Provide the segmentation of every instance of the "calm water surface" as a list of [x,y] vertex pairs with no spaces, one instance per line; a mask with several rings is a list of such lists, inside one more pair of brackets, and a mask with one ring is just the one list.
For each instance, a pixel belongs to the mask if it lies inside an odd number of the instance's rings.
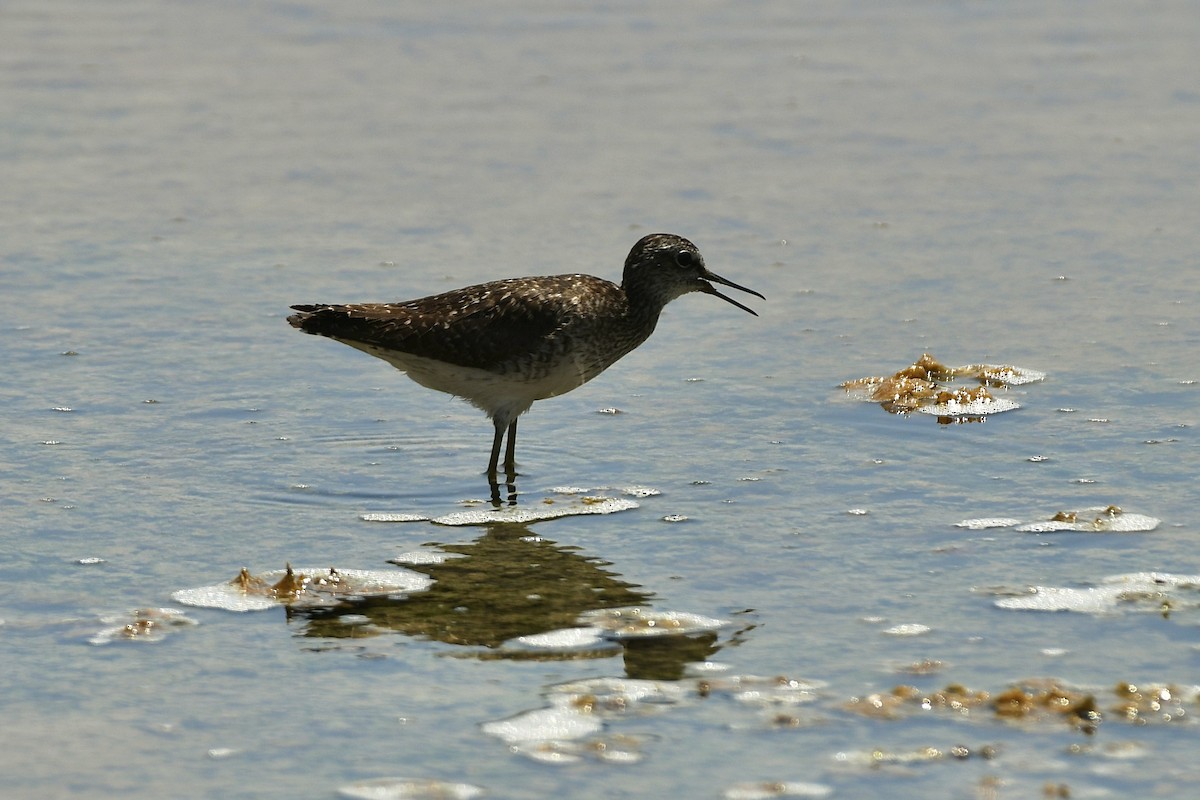
[[[1200,94],[1192,77],[1200,22],[1191,5],[857,4],[554,5],[9,3],[0,32],[3,380],[0,384],[0,649],[0,769],[7,797],[329,797],[356,782],[390,775],[468,782],[496,797],[720,797],[749,781],[839,797],[1030,797],[1067,787],[1072,797],[1187,796],[1197,783],[1198,595],[1187,587],[1103,614],[1004,611],[995,598],[1033,586],[1086,588],[1125,572],[1198,575],[1200,150]],[[538,509],[556,486],[612,495],[631,485],[658,490],[625,513],[477,527],[363,522],[365,513],[449,514],[489,494],[483,476],[491,425],[467,405],[417,387],[383,363],[287,327],[289,303],[403,299],[498,277],[583,270],[614,279],[632,242],[656,229],[692,237],[715,271],[766,294],[757,319],[703,295],[672,303],[651,341],[585,388],[539,405],[522,422],[517,506]],[[435,544],[461,558],[423,570],[438,580],[430,592],[318,611],[236,613],[179,606],[171,592],[294,564],[369,569]],[[898,370],[927,351],[949,364],[1010,363],[1047,372],[1047,380],[1008,391],[1023,408],[973,424],[943,426],[927,415],[897,417],[843,394],[840,381]],[[664,680],[682,698],[602,713],[608,749],[634,748],[641,760],[616,764],[592,745],[576,763],[547,764],[515,752],[484,726],[551,705],[556,684],[600,677]],[[1091,734],[1051,713],[1021,724],[999,720],[985,703],[968,714],[907,706],[893,718],[862,713],[858,699],[908,683],[927,693],[955,684],[992,694],[1044,677],[1093,695],[1103,720]],[[614,644],[578,658],[499,647],[507,639],[568,626],[586,608],[640,604],[727,620],[716,633]],[[1109,504],[1162,520],[1151,533],[1039,533],[955,527],[971,517],[1035,518]],[[91,641],[137,608],[179,607],[198,625],[175,628],[161,641]],[[1117,683],[1174,685],[1174,698],[1138,725],[1115,714]],[[736,676],[787,676],[813,689],[739,694],[722,683]],[[904,671],[922,661],[942,662],[930,675]]]

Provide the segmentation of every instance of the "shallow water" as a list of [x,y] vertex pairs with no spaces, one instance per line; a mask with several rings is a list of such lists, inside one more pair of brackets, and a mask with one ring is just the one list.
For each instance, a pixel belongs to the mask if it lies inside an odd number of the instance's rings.
[[[1200,22],[1188,4],[1013,5],[657,4],[652,8],[387,4],[60,4],[10,5],[0,30],[0,133],[4,382],[0,382],[1,645],[0,768],[12,797],[332,796],[356,782],[388,776],[464,781],[499,797],[717,797],[743,782],[799,783],[836,797],[1025,797],[1065,785],[1074,797],[1183,796],[1196,784],[1197,598],[1194,587],[1104,614],[999,609],[994,601],[1032,586],[1088,588],[1113,575],[1153,571],[1196,576],[1198,456],[1200,96],[1191,78]],[[579,270],[614,278],[631,243],[655,229],[692,237],[714,271],[766,294],[757,319],[706,296],[674,302],[647,344],[581,390],[537,405],[521,424],[517,507],[535,509],[644,486],[636,510],[472,527],[362,519],[376,513],[436,517],[490,506],[483,474],[492,429],[473,408],[417,387],[383,363],[286,326],[290,302],[404,299],[492,278]],[[232,612],[178,605],[173,592],[296,565],[382,570],[400,553],[458,553],[444,564],[407,566],[437,579],[430,591],[334,608]],[[960,426],[889,414],[842,392],[839,382],[902,369],[926,351],[948,364],[1009,363],[1049,373],[1045,381],[1007,390],[1022,408]],[[653,680],[672,701],[622,699],[578,715],[613,738],[549,765],[489,734],[498,722],[554,706],[559,683],[619,677]],[[1014,683],[1049,677],[1094,696],[1103,718],[1093,732],[1053,714],[1013,723],[982,707],[869,716],[853,701],[909,683],[928,693],[955,684],[997,695]],[[511,640],[568,627],[585,610],[638,604],[727,621],[718,631],[542,652]],[[970,518],[1047,519],[1057,512],[1111,505],[1161,520],[1149,533],[1040,533],[955,527]],[[1173,700],[1129,723],[1112,688],[1121,682],[1175,685]],[[177,607],[198,625],[138,624],[134,609]],[[754,674],[803,682],[792,685],[727,683]],[[135,639],[95,637],[130,623]],[[940,661],[932,675],[905,668]]]

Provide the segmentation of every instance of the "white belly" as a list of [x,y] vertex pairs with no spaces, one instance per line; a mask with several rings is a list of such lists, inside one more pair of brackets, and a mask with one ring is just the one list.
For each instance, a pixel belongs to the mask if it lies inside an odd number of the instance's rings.
[[591,377],[570,358],[563,359],[543,376],[527,380],[518,373],[499,374],[481,369],[461,366],[409,354],[387,350],[359,343],[344,342],[388,362],[422,386],[459,397],[471,403],[494,418],[510,421],[528,409],[534,401],[560,395],[580,386]]

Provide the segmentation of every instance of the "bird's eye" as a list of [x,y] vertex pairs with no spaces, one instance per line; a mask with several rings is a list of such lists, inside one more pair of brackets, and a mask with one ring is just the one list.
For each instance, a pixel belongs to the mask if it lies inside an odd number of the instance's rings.
[[690,267],[694,265],[695,261],[695,257],[693,253],[687,250],[681,250],[675,254],[675,261],[678,266],[683,267]]

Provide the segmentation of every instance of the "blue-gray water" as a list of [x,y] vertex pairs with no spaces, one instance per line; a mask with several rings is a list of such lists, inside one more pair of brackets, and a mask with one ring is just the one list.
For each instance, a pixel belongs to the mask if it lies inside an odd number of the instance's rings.
[[[0,283],[3,380],[0,384],[0,714],[0,795],[15,797],[328,797],[357,781],[392,775],[468,782],[496,797],[718,797],[741,782],[804,782],[838,797],[1027,797],[1066,786],[1074,797],[1188,796],[1197,783],[1198,596],[1187,587],[1161,612],[1127,604],[1108,614],[1018,612],[994,607],[995,593],[1033,586],[1086,587],[1123,572],[1197,573],[1200,376],[1200,89],[1194,74],[1200,19],[1191,3],[692,4],[86,3],[8,3],[0,14]],[[615,279],[633,241],[659,229],[693,238],[715,271],[764,293],[757,319],[702,294],[672,303],[648,343],[582,390],[538,404],[521,423],[519,502],[538,505],[552,486],[657,488],[632,512],[544,521],[524,529],[365,523],[362,513],[446,514],[482,497],[490,426],[473,408],[420,388],[381,362],[285,324],[289,303],[404,299],[503,276],[583,271]],[[171,592],[294,563],[385,570],[389,558],[434,542],[470,553],[477,570],[440,583],[443,595],[388,606],[391,629],[358,639],[315,615],[183,609],[195,622],[160,641],[89,641],[134,608],[177,607]],[[591,677],[692,677],[706,660],[733,676],[785,676],[821,684],[809,704],[755,704],[682,678],[685,701],[605,718],[606,734],[639,737],[640,762],[545,764],[512,752],[483,725],[546,706],[553,685]],[[499,658],[490,635],[558,626],[557,590],[602,593],[729,621],[717,634],[588,659]],[[927,351],[949,364],[1010,363],[1047,372],[1047,380],[1009,391],[1023,408],[976,424],[944,426],[846,398],[837,383],[901,368]],[[881,720],[846,708],[850,701],[906,683],[931,692],[953,683],[993,694],[1041,677],[1094,694],[1104,719],[1091,736],[1056,716],[1012,724],[982,706],[965,716],[937,709]],[[954,527],[969,517],[1035,518],[1110,503],[1162,521],[1151,533],[1035,534]],[[1139,725],[1118,718],[1114,685],[1173,684],[1182,704]],[[927,659],[944,662],[933,676],[900,670]],[[904,623],[929,626],[922,636],[885,634]]]

